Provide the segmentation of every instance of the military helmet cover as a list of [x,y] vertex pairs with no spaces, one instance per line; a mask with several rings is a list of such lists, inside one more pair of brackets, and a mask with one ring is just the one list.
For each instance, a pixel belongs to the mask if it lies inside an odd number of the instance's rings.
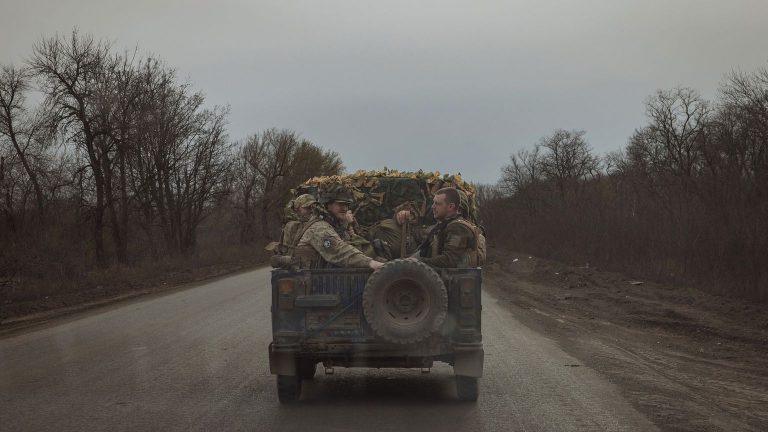
[[331,202],[336,201],[344,202],[350,204],[354,202],[352,191],[347,187],[341,184],[330,184],[325,190],[321,191],[320,196],[320,202],[323,204],[327,204]]
[[313,195],[309,194],[302,194],[293,200],[293,208],[299,208],[306,207],[317,202]]

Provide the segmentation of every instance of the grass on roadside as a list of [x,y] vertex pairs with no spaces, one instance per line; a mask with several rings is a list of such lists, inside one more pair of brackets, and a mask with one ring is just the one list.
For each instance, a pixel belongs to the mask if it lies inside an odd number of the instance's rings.
[[190,256],[164,256],[157,260],[144,260],[132,265],[114,264],[106,268],[77,269],[54,265],[49,272],[36,277],[20,276],[4,283],[0,288],[0,322],[26,315],[117,297],[145,292],[156,292],[172,286],[207,279],[265,262],[268,256],[259,243],[250,245],[229,245],[212,248],[201,248],[197,254]]

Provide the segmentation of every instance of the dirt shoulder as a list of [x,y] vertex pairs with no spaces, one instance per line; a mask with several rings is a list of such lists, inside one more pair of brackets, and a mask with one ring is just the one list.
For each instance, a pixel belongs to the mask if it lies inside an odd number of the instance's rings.
[[768,420],[768,308],[735,299],[710,295],[693,289],[676,287],[627,278],[619,274],[586,267],[571,266],[497,248],[490,248],[488,262],[484,269],[485,286],[511,310],[520,321],[557,341],[560,346],[587,366],[601,373],[622,389],[624,396],[664,431],[763,431]]
[[[72,289],[49,293],[32,297],[5,294],[0,302],[0,335],[5,334],[45,322],[51,319],[144,296],[170,292],[203,282],[209,281],[266,265],[266,255],[259,251],[236,259],[226,259],[219,262],[202,262],[198,260],[191,260],[184,262],[176,262],[169,268],[137,268],[115,267],[102,271],[98,283],[84,283],[82,289]],[[33,286],[27,289],[38,288]]]

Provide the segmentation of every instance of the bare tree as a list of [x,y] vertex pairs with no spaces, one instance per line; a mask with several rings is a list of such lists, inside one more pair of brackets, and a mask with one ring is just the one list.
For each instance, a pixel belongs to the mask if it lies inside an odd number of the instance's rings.
[[110,45],[102,41],[96,41],[91,35],[81,35],[75,29],[69,38],[55,37],[44,39],[34,47],[34,52],[30,62],[31,69],[40,79],[47,104],[54,114],[57,123],[68,136],[70,141],[87,156],[88,167],[91,172],[95,186],[95,202],[93,230],[96,262],[102,266],[106,265],[103,234],[104,225],[105,199],[105,167],[109,170],[105,136],[108,131],[103,129],[102,114],[98,108],[99,90],[105,79],[104,67],[109,55]]
[[557,129],[552,135],[542,138],[539,145],[547,151],[541,158],[540,168],[544,176],[555,183],[563,199],[566,197],[566,190],[569,186],[575,188],[579,185],[579,181],[596,174],[599,166],[599,159],[591,154],[591,150],[584,138],[585,131]]
[[[248,140],[245,145],[240,145],[238,152],[233,164],[232,181],[234,186],[232,192],[236,195],[232,198],[235,202],[234,207],[238,209],[237,222],[239,229],[239,237],[241,243],[249,243],[255,239],[256,216],[255,209],[255,204],[258,199],[256,192],[257,182],[259,181],[258,174],[250,162],[249,152],[252,150]],[[254,139],[250,136],[249,140]]]
[[127,261],[128,227],[130,206],[128,184],[128,154],[136,136],[134,129],[142,127],[139,121],[139,99],[143,90],[140,82],[136,62],[136,51],[132,53],[126,52],[120,55],[110,56],[105,63],[104,68],[105,79],[100,82],[98,105],[102,127],[105,132],[103,138],[105,151],[102,158],[102,163],[105,180],[105,199],[111,223],[111,231],[118,261],[123,262]]
[[[240,213],[255,231],[261,216],[263,234],[276,227],[277,204],[287,199],[290,189],[311,176],[340,173],[343,169],[339,155],[318,147],[289,131],[270,130],[254,138],[235,154],[226,134],[228,108],[206,106],[204,95],[176,78],[176,72],[157,57],[142,57],[136,52],[115,53],[109,43],[75,31],[68,35],[41,38],[24,68],[8,67],[0,68],[0,277],[16,274],[46,279],[49,274],[73,279],[73,286],[84,286],[80,277],[94,265],[107,266],[111,260],[130,265],[148,249],[156,260],[163,254],[195,254],[199,242],[214,240],[219,245],[232,228],[228,221]],[[26,105],[33,91],[45,97],[38,108]],[[37,218],[41,229],[30,230],[26,219]]]
[[285,181],[288,186],[293,187],[315,176],[334,175],[341,174],[344,169],[343,163],[338,153],[330,150],[325,150],[307,140],[302,139],[295,151]]
[[136,126],[130,139],[130,185],[143,218],[142,226],[150,240],[153,254],[158,254],[153,241],[153,226],[159,227],[168,250],[173,252],[188,253],[194,252],[196,244],[196,230],[217,194],[221,193],[230,167],[230,151],[225,130],[228,108],[203,109],[204,97],[200,92],[191,92],[188,84],[177,84],[174,71],[164,66],[159,60],[149,58],[140,65],[137,79],[142,89],[136,100]]
[[542,181],[540,146],[536,145],[531,152],[526,149],[522,149],[515,155],[510,155],[510,163],[502,167],[501,177],[499,183],[499,187],[501,191],[510,196],[536,184]]
[[250,232],[252,217],[258,207],[262,238],[271,238],[274,222],[280,205],[287,200],[290,189],[313,176],[339,174],[344,168],[338,153],[325,151],[308,141],[300,138],[295,132],[287,130],[270,129],[260,134],[254,134],[247,139],[240,150],[239,157],[243,160],[237,164],[241,167],[239,175],[243,195],[241,204],[243,205],[245,233]]
[[727,76],[727,80],[721,87],[720,92],[722,101],[720,110],[719,123],[721,130],[721,139],[729,141],[729,152],[738,166],[739,174],[753,180],[755,185],[762,186],[764,192],[768,193],[768,69],[763,67],[752,73],[732,72]]
[[210,204],[217,194],[228,192],[221,187],[230,167],[229,150],[225,128],[228,109],[217,108],[210,110],[203,110],[195,116],[195,123],[199,125],[178,150],[177,165],[172,173],[169,197],[173,196],[172,200],[168,200],[175,242],[179,251],[187,253],[195,250],[197,227],[205,216]]
[[646,113],[650,121],[648,126],[637,131],[631,140],[634,154],[647,160],[654,169],[678,176],[691,177],[702,161],[702,149],[706,141],[712,111],[709,103],[701,98],[697,91],[689,88],[680,87],[670,90],[660,90],[646,101]]
[[44,195],[39,178],[40,168],[35,163],[34,159],[40,159],[45,140],[46,128],[44,116],[31,114],[25,104],[25,93],[29,88],[30,74],[28,70],[9,66],[3,66],[0,72],[0,138],[11,145],[29,180],[34,191],[38,220],[42,221],[45,212]]
[[261,227],[262,238],[271,238],[270,218],[275,212],[275,207],[282,202],[286,187],[291,187],[285,183],[285,179],[291,171],[293,156],[299,144],[299,139],[294,131],[271,129],[266,131],[262,135],[254,134],[251,138],[248,157],[249,163],[257,175],[256,185],[260,203]]
[[128,138],[130,145],[124,147],[127,151],[127,176],[128,188],[139,211],[138,226],[144,231],[152,256],[156,259],[159,253],[155,235],[156,228],[160,229],[166,245],[173,243],[165,201],[164,190],[161,186],[162,180],[170,169],[171,164],[169,150],[175,135],[181,136],[185,128],[182,119],[188,117],[187,112],[197,108],[197,98],[189,95],[188,87],[177,85],[174,70],[167,67],[158,59],[149,56],[136,67],[137,81],[139,88],[136,105],[135,127],[129,129],[130,133]]

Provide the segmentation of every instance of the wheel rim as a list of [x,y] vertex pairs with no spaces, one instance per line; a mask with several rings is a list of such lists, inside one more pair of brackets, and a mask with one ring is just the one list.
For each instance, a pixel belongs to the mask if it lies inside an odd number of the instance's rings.
[[390,284],[384,292],[383,300],[384,316],[387,320],[399,326],[407,327],[418,324],[426,319],[432,303],[431,298],[427,290],[415,281],[410,279],[401,279]]

